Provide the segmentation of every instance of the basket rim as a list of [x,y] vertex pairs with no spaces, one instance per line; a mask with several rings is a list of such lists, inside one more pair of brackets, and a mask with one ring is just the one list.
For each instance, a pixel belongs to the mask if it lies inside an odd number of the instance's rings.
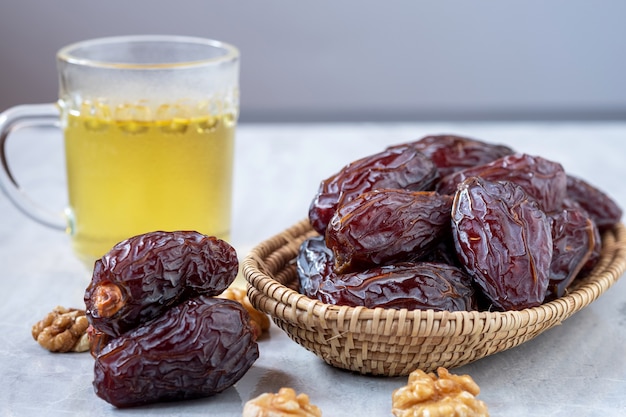
[[[258,244],[247,254],[242,263],[242,272],[248,284],[248,293],[260,292],[268,305],[261,309],[275,318],[292,322],[296,321],[302,325],[309,325],[312,317],[318,319],[322,327],[326,321],[339,320],[350,323],[348,330],[357,329],[357,322],[368,320],[379,322],[384,319],[387,323],[411,321],[415,323],[426,322],[426,327],[438,330],[437,336],[471,335],[487,331],[491,323],[497,323],[497,331],[513,330],[539,323],[552,322],[551,326],[560,323],[593,302],[620,279],[626,270],[626,228],[623,223],[619,223],[604,233],[600,263],[574,287],[572,291],[561,297],[535,307],[518,310],[500,311],[437,311],[429,309],[420,310],[355,307],[326,304],[318,300],[312,299],[284,285],[268,274],[272,266],[266,258],[276,252],[286,248],[287,252],[295,255],[301,241],[316,234],[310,225],[308,219],[304,219],[272,237]],[[443,324],[456,321],[459,325],[449,326]],[[307,313],[298,315],[297,311]]]

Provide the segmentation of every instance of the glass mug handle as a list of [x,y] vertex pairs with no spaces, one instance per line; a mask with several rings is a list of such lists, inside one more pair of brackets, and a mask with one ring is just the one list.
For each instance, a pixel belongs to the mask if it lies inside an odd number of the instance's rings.
[[0,114],[0,161],[2,169],[0,171],[0,187],[16,207],[20,209],[25,215],[38,222],[49,227],[60,230],[66,230],[68,226],[65,216],[61,213],[57,213],[43,207],[28,196],[20,186],[11,172],[8,163],[6,151],[7,140],[11,133],[23,128],[39,127],[46,126],[60,127],[60,111],[56,104],[52,103],[14,106]]

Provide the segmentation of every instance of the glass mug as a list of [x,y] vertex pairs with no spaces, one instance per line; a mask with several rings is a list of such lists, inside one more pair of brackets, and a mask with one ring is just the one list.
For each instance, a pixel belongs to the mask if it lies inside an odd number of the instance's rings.
[[[57,54],[59,98],[57,103],[15,106],[0,115],[0,148],[3,168],[0,172],[0,184],[13,203],[30,217],[48,226],[68,231],[74,251],[89,268],[116,243],[134,235],[157,230],[193,230],[228,240],[230,229],[234,136],[239,109],[239,52],[234,46],[218,41],[191,37],[150,35],[105,38],[85,41],[64,47]],[[11,132],[24,126],[51,126],[60,126],[64,133],[69,204],[64,214],[52,213],[26,197],[9,170],[5,153],[5,142]]]

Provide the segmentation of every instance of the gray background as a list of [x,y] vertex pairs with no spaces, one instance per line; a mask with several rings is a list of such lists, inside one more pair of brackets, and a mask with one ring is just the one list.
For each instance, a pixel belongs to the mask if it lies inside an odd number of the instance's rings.
[[481,120],[597,120],[626,119],[626,0],[540,0],[508,1],[456,0],[423,2],[391,0],[301,1],[257,0],[253,1],[171,0],[3,0],[0,15],[0,53],[3,61],[0,82],[0,111],[14,104],[54,101],[57,90],[54,54],[63,45],[83,39],[111,35],[157,33],[211,37],[236,44],[242,52],[241,95],[241,122]]

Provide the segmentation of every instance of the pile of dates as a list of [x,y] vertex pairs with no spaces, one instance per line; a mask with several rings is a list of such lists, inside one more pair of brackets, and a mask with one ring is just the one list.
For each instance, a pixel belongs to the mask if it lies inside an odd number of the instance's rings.
[[325,303],[352,306],[460,311],[479,310],[502,311],[529,308],[564,295],[576,277],[585,275],[596,265],[600,257],[602,232],[616,225],[621,220],[622,210],[608,195],[581,179],[566,173],[560,164],[538,156],[517,153],[509,147],[453,135],[437,135],[390,147],[381,152],[352,162],[322,182],[309,210],[310,224],[319,233],[302,243],[297,258],[297,269],[301,293]]
[[192,231],[154,232],[134,237],[117,244],[102,258],[95,263],[92,280],[85,292],[86,314],[90,324],[89,328],[91,352],[95,359],[93,386],[97,395],[117,407],[126,407],[161,401],[171,401],[211,396],[231,386],[241,378],[258,358],[258,344],[248,313],[242,305],[235,301],[214,297],[224,291],[235,279],[238,271],[238,260],[236,252],[227,242]]

